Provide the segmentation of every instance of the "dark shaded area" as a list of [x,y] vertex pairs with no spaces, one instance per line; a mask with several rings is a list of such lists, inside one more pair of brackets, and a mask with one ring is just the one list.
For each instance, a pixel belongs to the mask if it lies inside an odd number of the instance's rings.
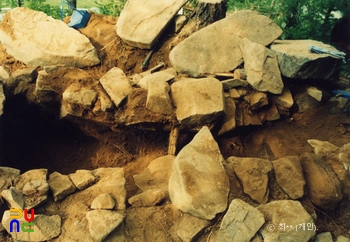
[[52,115],[41,111],[39,107],[28,104],[26,97],[21,95],[17,95],[7,99],[4,108],[4,113],[0,120],[0,166],[7,166],[19,169],[23,172],[31,169],[40,168],[49,168],[49,172],[56,171],[66,174],[74,172],[79,166],[79,169],[89,169],[91,164],[90,160],[98,143],[96,139],[87,136],[72,124],[65,121],[58,120]]

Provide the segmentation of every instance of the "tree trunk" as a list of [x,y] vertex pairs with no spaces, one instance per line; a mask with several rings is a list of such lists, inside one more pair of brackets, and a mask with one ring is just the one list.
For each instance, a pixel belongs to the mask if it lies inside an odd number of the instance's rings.
[[17,0],[17,4],[19,8],[20,7],[22,6],[21,0]]

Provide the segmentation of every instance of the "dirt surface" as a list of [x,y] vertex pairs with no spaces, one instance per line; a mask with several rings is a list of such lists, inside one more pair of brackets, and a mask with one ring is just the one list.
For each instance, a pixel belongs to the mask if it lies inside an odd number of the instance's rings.
[[[169,132],[162,129],[149,130],[135,127],[108,127],[82,121],[73,122],[58,120],[56,111],[58,107],[43,107],[35,104],[35,97],[30,94],[34,90],[29,88],[26,96],[20,95],[8,97],[5,104],[4,113],[0,120],[0,165],[18,168],[22,172],[35,168],[47,168],[50,172],[57,171],[63,174],[72,173],[79,169],[94,169],[100,167],[125,167],[127,199],[140,191],[135,185],[132,176],[143,171],[152,160],[167,154]],[[294,155],[298,156],[305,152],[312,152],[312,147],[307,143],[307,139],[316,139],[330,142],[338,146],[350,142],[350,118],[345,114],[330,115],[329,109],[338,103],[326,102],[319,107],[308,110],[302,113],[295,112],[285,115],[278,121],[268,122],[261,126],[251,126],[239,128],[232,132],[221,137],[215,136],[225,159],[231,156],[241,156],[266,158],[272,160],[289,155]],[[63,91],[72,81],[77,80],[87,87],[95,85],[99,78],[114,66],[120,67],[129,76],[141,72],[141,64],[149,51],[130,47],[123,43],[116,34],[116,18],[93,14],[87,27],[79,31],[89,38],[98,51],[103,64],[82,70],[63,68],[58,69],[59,76],[63,77],[61,81],[57,80],[55,89],[59,92]],[[335,235],[343,235],[350,238],[350,205],[348,201],[344,201],[332,212],[315,209],[318,216],[316,225],[318,229],[317,233],[330,231]],[[170,66],[168,56],[174,35],[169,29],[163,35],[157,49],[150,62],[150,68],[161,62],[165,62],[165,68]],[[26,66],[5,53],[0,44],[0,63],[11,72]],[[179,137],[177,151],[191,141],[195,133],[182,130]],[[145,214],[137,216],[146,221],[153,214],[151,210],[145,208]],[[283,199],[283,194],[279,194],[277,190],[271,189],[274,196],[268,200]],[[233,195],[256,205],[247,195],[240,193]],[[308,208],[313,209],[309,202],[302,201]],[[218,222],[211,227],[212,231],[218,228]],[[144,93],[135,93],[141,96],[141,100],[145,100]],[[230,182],[239,187],[239,180]],[[210,235],[211,231],[207,230],[206,236]],[[160,218],[158,211],[155,216]],[[172,223],[170,219],[168,224]]]

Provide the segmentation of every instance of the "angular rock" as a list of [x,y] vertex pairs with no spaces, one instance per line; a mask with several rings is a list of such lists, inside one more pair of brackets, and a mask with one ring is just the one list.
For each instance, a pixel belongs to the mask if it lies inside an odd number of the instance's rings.
[[320,102],[322,99],[322,91],[315,87],[308,87],[307,90],[308,95],[309,95],[315,99]]
[[250,158],[230,157],[231,162],[236,162],[239,164],[234,170],[237,176],[242,183],[245,193],[249,195],[252,199],[259,203],[266,203],[268,199],[269,192],[268,183],[268,174],[271,170],[272,166],[269,161],[265,159],[255,158]]
[[5,199],[9,208],[16,208],[23,209],[24,205],[24,199],[23,194],[18,191],[15,187],[9,187],[11,188],[2,191],[1,193],[1,197]]
[[181,30],[186,23],[187,19],[186,15],[176,15],[175,18],[175,25],[174,32],[177,33]]
[[316,235],[316,239],[315,242],[333,242],[333,240],[332,236],[330,232],[324,232]]
[[169,59],[176,72],[185,73],[193,77],[197,77],[207,73],[212,73],[227,72],[233,70],[243,62],[243,56],[240,48],[240,44],[243,38],[247,38],[256,43],[267,45],[276,39],[282,34],[282,30],[267,17],[253,11],[247,10],[237,11],[223,19],[216,22],[208,26],[193,34],[179,44],[170,52]]
[[280,94],[276,100],[276,104],[281,107],[288,109],[292,107],[294,103],[294,101],[291,93],[288,87],[284,87],[282,93]]
[[105,114],[105,112],[111,111],[114,105],[113,103],[107,94],[106,94],[101,85],[97,85],[97,89],[98,97],[93,109],[93,113],[98,116],[101,116]]
[[75,173],[67,175],[69,176],[69,177],[73,183],[79,190],[83,190],[88,187],[95,183],[97,179],[96,178],[92,173],[91,171],[87,170],[77,170]]
[[[18,241],[48,241],[60,235],[61,231],[61,219],[59,215],[48,216],[41,214],[35,214],[34,220],[31,222],[35,225],[32,228],[34,232],[23,232],[21,229],[18,233],[13,227],[13,232],[10,232],[10,221],[13,220],[10,216],[10,210],[6,210],[3,215],[1,223],[5,228],[7,232],[11,234],[12,238]],[[17,219],[21,225],[27,222],[23,217]]]
[[306,182],[306,187],[308,196],[312,203],[319,207],[323,209],[330,210],[334,209],[337,204],[343,197],[342,190],[342,186],[339,180],[333,170],[331,166],[325,161],[312,153],[305,153],[300,156],[300,162],[303,169],[304,175]]
[[277,242],[282,241],[308,241],[315,235],[316,227],[313,220],[312,216],[305,210],[299,201],[287,200],[280,200],[258,206],[257,208],[263,215],[264,213],[265,223],[259,232],[260,232],[265,241]]
[[175,75],[169,73],[165,71],[159,71],[145,76],[140,79],[137,83],[140,87],[148,90],[149,84],[148,86],[149,81],[160,82],[168,82],[174,79],[176,74],[175,72]]
[[187,213],[184,213],[182,218],[179,224],[177,231],[178,236],[180,237],[183,242],[191,242],[196,241],[205,228],[207,228],[210,224],[211,223],[207,220],[198,218]]
[[131,91],[132,89],[131,83],[124,73],[120,68],[114,67],[103,76],[101,78],[99,81],[117,108],[118,107],[119,107],[121,103],[127,96]]
[[7,70],[2,66],[0,66],[0,84],[6,82],[7,80],[10,76]]
[[276,106],[274,105],[272,105],[269,109],[265,110],[261,110],[259,113],[260,119],[262,122],[267,121],[274,121],[280,119],[280,115]]
[[253,110],[256,110],[264,106],[269,104],[268,98],[266,93],[257,91],[252,91],[252,92],[244,97],[245,100],[248,101],[250,105]]
[[247,86],[248,84],[248,82],[244,80],[238,79],[229,79],[221,81],[222,85],[223,85],[223,89],[226,91],[231,89],[232,88],[242,86]]
[[223,124],[218,134],[219,135],[221,135],[231,131],[235,129],[236,125],[236,118],[235,120],[236,114],[236,106],[234,101],[230,97],[226,97],[228,98],[225,98],[225,114],[223,120]]
[[233,88],[229,90],[228,93],[230,97],[236,99],[238,99],[242,96],[238,93],[237,89]]
[[133,46],[145,49],[151,49],[160,35],[168,24],[180,9],[187,1],[186,0],[156,1],[157,0],[148,1],[128,0],[117,22],[117,33],[121,39],[130,45]]
[[327,141],[322,141],[314,139],[310,139],[306,141],[314,148],[314,153],[319,156],[323,156],[336,151],[340,148]]
[[94,241],[101,241],[105,238],[115,229],[121,224],[124,218],[123,215],[120,214],[114,211],[106,210],[91,210],[86,213],[86,217],[88,221],[90,234]]
[[23,62],[29,66],[50,66],[54,65],[58,66],[81,67],[92,66],[100,63],[96,50],[90,42],[88,38],[74,29],[69,27],[62,21],[54,19],[41,12],[25,8],[16,8],[7,12],[0,24],[0,42],[5,47],[7,52],[15,58]]
[[134,176],[134,180],[136,185],[143,191],[151,189],[160,189],[166,191],[168,190],[168,183],[172,168],[175,157],[176,156],[168,155],[167,156],[163,156],[156,159],[151,162],[143,172]]
[[342,235],[339,235],[336,240],[335,242],[350,242],[350,239]]
[[170,96],[169,97],[170,88],[168,83],[166,82],[154,80],[149,80],[148,83],[148,91],[146,104],[146,108],[151,111],[157,113],[163,114],[165,115],[169,115],[173,113],[173,108]]
[[12,73],[10,78],[15,80],[18,82],[22,82],[31,83],[35,82],[36,79],[38,75],[38,70],[37,72],[36,67],[27,67],[27,68],[16,70],[16,71]]
[[3,86],[4,85],[0,84],[0,118],[3,113],[3,109],[5,102],[6,98],[4,93]]
[[116,205],[115,201],[111,195],[107,193],[105,193],[100,195],[93,200],[91,204],[91,209],[99,209],[112,210],[115,206]]
[[216,78],[212,78],[193,79],[189,78],[187,79],[183,79],[171,85],[172,96],[173,102],[176,107],[176,115],[178,120],[181,124],[191,126],[200,125],[213,122],[224,113],[224,102],[222,84]]
[[246,38],[244,38],[241,44],[242,54],[243,52],[244,65],[247,77],[248,82],[255,90],[263,92],[267,91],[274,94],[280,94],[282,91],[284,86],[279,69],[277,58],[275,53],[267,48],[261,44],[255,43]]
[[36,100],[40,103],[49,103],[55,100],[56,98],[61,96],[61,94],[59,93],[50,86],[52,85],[48,85],[45,80],[49,77],[49,74],[45,71],[39,71],[38,73],[37,82],[36,80],[35,92]]
[[244,241],[249,242],[255,235],[260,228],[265,222],[264,215],[258,210],[247,203],[239,199],[234,199],[231,203],[228,210],[223,218],[218,235],[218,242]]
[[303,171],[298,157],[296,156],[289,156],[275,160],[272,162],[275,174],[276,180],[279,186],[287,193],[290,198],[295,199],[299,199],[304,196],[305,180],[303,175]]
[[300,90],[300,92],[295,95],[294,100],[295,103],[298,109],[298,112],[302,113],[308,110],[316,108],[320,106],[320,102],[319,102],[312,97],[308,95],[307,91],[305,88],[304,90]]
[[214,218],[216,214],[222,212],[226,209],[227,205],[229,189],[229,180],[222,163],[224,161],[219,149],[218,145],[213,138],[208,128],[205,125],[196,135],[191,142],[180,151],[175,159],[173,166],[171,175],[169,179],[169,193],[172,203],[178,208],[184,212],[190,213],[194,216],[210,220]]
[[276,52],[279,65],[281,73],[285,76],[290,78],[309,79],[314,79],[335,80],[339,75],[339,68],[341,64],[341,59],[332,56],[327,54],[321,54],[313,53],[309,50],[309,46],[311,45],[323,48],[327,50],[334,51],[338,51],[333,47],[318,41],[310,40],[277,40],[271,45],[270,49]]
[[14,179],[20,175],[20,170],[14,168],[8,167],[0,167],[0,172],[4,178],[1,182],[0,180],[0,187],[3,189],[8,189],[13,183]]
[[135,207],[154,206],[162,202],[166,198],[167,194],[167,192],[163,190],[157,189],[150,189],[134,196],[128,199],[129,204],[130,204]]
[[51,190],[53,194],[54,200],[55,202],[64,198],[68,195],[72,193],[76,190],[76,188],[67,175],[63,175],[58,172],[53,172],[53,173],[49,175],[49,178],[48,183]]

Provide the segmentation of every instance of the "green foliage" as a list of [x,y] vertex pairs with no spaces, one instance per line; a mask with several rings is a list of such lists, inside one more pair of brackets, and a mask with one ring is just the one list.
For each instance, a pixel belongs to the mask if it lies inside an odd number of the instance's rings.
[[60,19],[60,10],[59,6],[53,6],[49,4],[46,3],[46,0],[25,0],[25,7],[27,7],[34,10],[41,11],[52,17],[56,19]]
[[95,1],[96,6],[99,8],[101,14],[107,15],[118,16],[119,16],[127,0],[109,0],[108,3],[104,4],[98,3],[100,2]]

